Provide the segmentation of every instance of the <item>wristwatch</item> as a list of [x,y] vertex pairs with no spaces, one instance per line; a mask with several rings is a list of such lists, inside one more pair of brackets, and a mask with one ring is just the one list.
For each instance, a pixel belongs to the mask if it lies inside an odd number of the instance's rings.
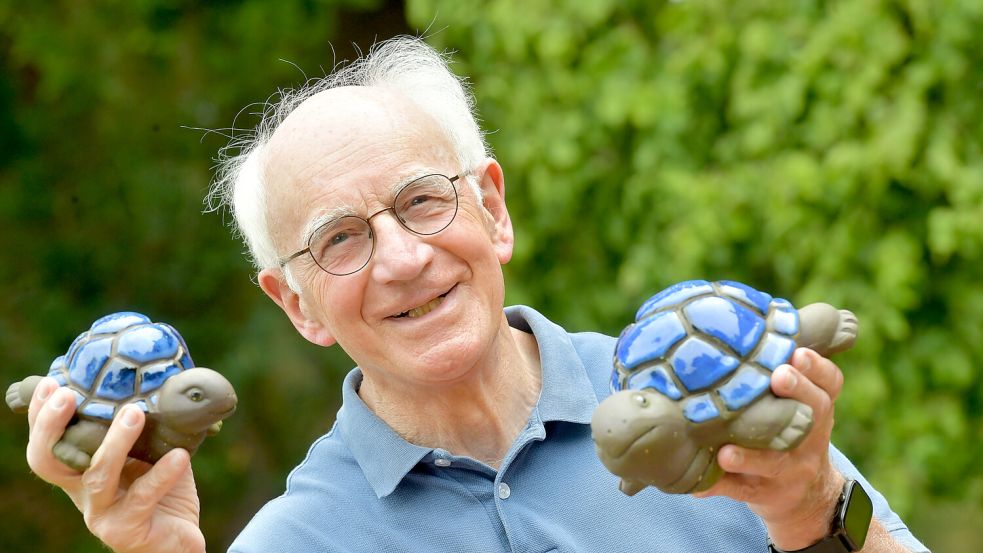
[[774,546],[769,539],[768,544],[770,553],[851,553],[859,551],[863,548],[872,517],[872,503],[870,497],[859,483],[854,480],[848,480],[845,485],[836,507],[831,525],[830,534],[818,542],[805,548],[794,551],[784,551]]

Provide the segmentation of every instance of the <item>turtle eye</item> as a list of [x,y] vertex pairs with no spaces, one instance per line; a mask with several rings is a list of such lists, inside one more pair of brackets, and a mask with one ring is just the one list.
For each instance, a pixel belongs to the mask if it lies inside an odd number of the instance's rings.
[[190,399],[194,402],[199,402],[204,399],[205,395],[199,388],[193,388],[188,391],[186,395]]
[[633,396],[634,403],[641,407],[648,407],[649,403],[648,399],[643,395],[637,394]]

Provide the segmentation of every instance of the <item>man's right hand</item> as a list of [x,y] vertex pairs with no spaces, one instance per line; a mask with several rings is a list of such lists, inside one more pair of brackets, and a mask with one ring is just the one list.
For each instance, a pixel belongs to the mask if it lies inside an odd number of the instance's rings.
[[188,452],[182,449],[173,449],[153,465],[126,457],[141,432],[145,421],[145,413],[133,406],[124,407],[115,418],[102,444],[93,456],[91,466],[81,474],[60,462],[52,453],[52,447],[60,439],[75,410],[74,394],[50,378],[44,378],[38,385],[29,407],[30,438],[27,449],[27,460],[32,471],[44,480],[63,489],[82,513],[88,530],[116,552],[205,552],[205,541],[198,525],[200,509]]

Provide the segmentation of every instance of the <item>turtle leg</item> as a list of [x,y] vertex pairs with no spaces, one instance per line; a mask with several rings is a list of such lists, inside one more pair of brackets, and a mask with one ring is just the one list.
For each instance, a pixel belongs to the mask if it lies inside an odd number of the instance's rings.
[[754,448],[765,448],[784,451],[794,448],[806,436],[812,425],[812,409],[807,405],[791,399],[766,394],[748,408],[739,416],[730,423],[730,442],[740,446]]
[[709,489],[724,473],[717,462],[716,455],[719,447],[706,446],[699,449],[684,473],[677,481],[670,485],[660,487],[665,493],[693,493]]
[[27,413],[31,398],[38,384],[43,377],[36,375],[32,375],[19,382],[10,385],[7,390],[5,399],[7,404],[12,411],[16,413]]
[[92,456],[102,442],[108,430],[108,425],[87,420],[79,420],[74,424],[68,427],[62,437],[54,446],[52,451],[56,458],[73,469],[83,472],[90,466]]
[[816,351],[825,357],[848,349],[853,346],[858,330],[858,322],[856,316],[848,310],[839,310],[829,304],[821,303],[814,303],[799,309],[800,331],[797,341],[798,345],[812,349]]

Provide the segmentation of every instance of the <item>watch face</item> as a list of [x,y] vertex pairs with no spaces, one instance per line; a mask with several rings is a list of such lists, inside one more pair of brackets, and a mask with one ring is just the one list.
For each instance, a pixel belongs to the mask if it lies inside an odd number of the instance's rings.
[[855,481],[850,481],[845,493],[845,497],[841,519],[846,539],[849,541],[850,551],[859,551],[863,547],[872,517],[872,504],[868,495],[861,485]]

